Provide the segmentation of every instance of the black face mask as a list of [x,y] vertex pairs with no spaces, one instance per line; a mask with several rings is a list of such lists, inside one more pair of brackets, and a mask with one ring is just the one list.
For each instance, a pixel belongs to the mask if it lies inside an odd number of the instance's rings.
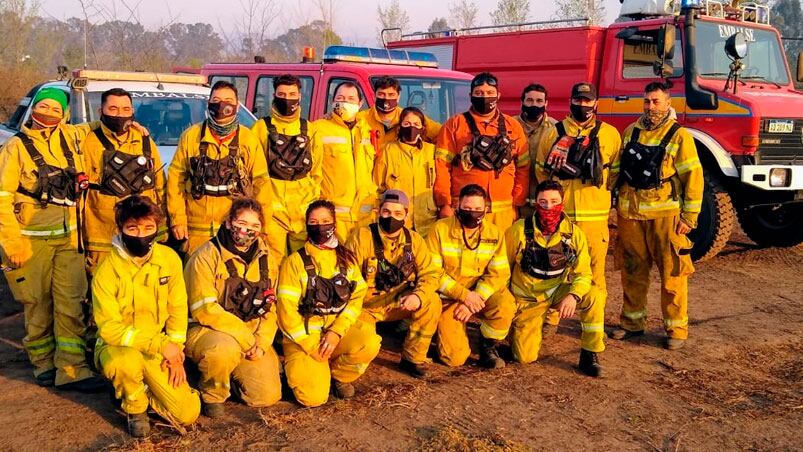
[[528,106],[522,105],[522,113],[525,119],[529,121],[534,122],[540,119],[545,112],[546,106]]
[[114,133],[117,134],[123,134],[128,132],[133,122],[133,115],[125,117],[123,116],[109,116],[101,113],[100,119],[101,123]]
[[132,236],[122,233],[121,238],[122,242],[129,254],[135,257],[144,257],[150,252],[156,239],[157,233],[144,237]]
[[389,99],[377,98],[375,102],[375,106],[378,111],[385,113],[389,113],[396,109],[398,103],[398,99]]
[[400,230],[404,225],[404,220],[400,220],[390,216],[387,217],[379,217],[378,222],[379,226],[385,233],[389,234],[393,234]]
[[300,103],[300,99],[290,99],[275,97],[273,101],[273,105],[277,112],[283,116],[292,116],[298,110]]
[[306,229],[309,240],[314,244],[321,245],[325,243],[332,238],[335,232],[335,224],[331,224],[321,225],[322,224],[315,225],[307,224]]
[[399,137],[402,142],[415,144],[420,140],[423,133],[423,128],[410,126],[400,126],[399,131]]
[[216,121],[220,122],[224,120],[232,117],[236,114],[238,105],[220,101],[222,102],[208,102],[208,108],[209,116]]
[[496,109],[498,98],[496,97],[487,97],[471,96],[471,104],[473,109],[478,113],[483,115],[488,114],[492,112]]
[[472,229],[479,227],[485,215],[485,212],[479,211],[471,211],[460,209],[456,210],[456,215],[459,222],[465,227]]
[[581,123],[584,123],[590,119],[593,114],[594,107],[590,106],[583,106],[574,104],[570,104],[570,112],[573,119]]

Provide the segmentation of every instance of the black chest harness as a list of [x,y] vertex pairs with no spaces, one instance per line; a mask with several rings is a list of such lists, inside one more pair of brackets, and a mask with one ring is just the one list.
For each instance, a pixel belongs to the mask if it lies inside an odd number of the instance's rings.
[[299,313],[306,317],[316,315],[320,316],[338,314],[344,310],[357,283],[347,279],[345,268],[340,268],[340,272],[330,278],[324,278],[316,274],[314,263],[303,246],[298,252],[303,262],[308,278],[306,292],[299,305]]
[[[468,150],[468,157],[471,164],[477,168],[486,171],[495,171],[498,173],[513,161],[512,150],[513,145],[507,136],[507,132],[504,117],[501,112],[498,115],[498,134],[495,136],[485,135],[481,134],[473,117],[469,112],[464,112],[463,115],[473,135],[472,141]],[[462,159],[453,159],[455,165],[459,164]]]
[[[199,199],[205,196],[219,197],[246,194],[246,179],[240,174],[239,161],[239,129],[228,145],[229,154],[221,159],[213,159],[208,156],[208,149],[209,143],[201,141],[199,147],[199,156],[190,158],[191,184],[191,193],[194,199]],[[206,128],[205,121],[201,128],[200,135],[201,139],[205,136]]]
[[417,274],[417,268],[412,249],[412,238],[409,230],[405,226],[403,230],[406,242],[403,247],[403,254],[397,266],[384,257],[384,248],[379,231],[378,225],[374,223],[369,226],[373,238],[374,250],[377,262],[377,272],[375,280],[376,291],[383,292],[389,291],[405,283],[409,284],[411,288],[415,285],[415,281],[409,281],[410,276]]
[[569,268],[573,265],[577,258],[576,252],[571,246],[571,233],[567,234],[561,232],[561,241],[557,244],[548,248],[540,246],[534,239],[533,217],[529,216],[525,218],[524,232],[526,241],[520,264],[523,270],[531,276],[542,280],[546,280],[555,278],[563,274]]
[[634,127],[632,131],[630,139],[621,156],[621,173],[619,183],[627,182],[632,188],[644,190],[658,188],[664,183],[670,180],[672,176],[664,179],[661,178],[661,169],[668,145],[681,126],[675,122],[664,136],[658,146],[647,146],[638,142],[641,129]]
[[312,166],[312,158],[308,134],[308,122],[304,119],[300,118],[300,134],[293,136],[279,134],[269,115],[263,118],[268,130],[268,151],[267,156],[269,173],[271,178],[289,181],[300,179],[308,174]]
[[[276,299],[269,275],[268,258],[267,253],[259,257],[259,280],[255,282],[245,279],[245,274],[240,276],[234,263],[234,259],[226,260],[225,265],[229,276],[225,282],[222,305],[225,310],[235,315],[243,321],[249,321],[256,318],[262,317],[269,312],[271,304],[275,303]],[[214,244],[220,250],[221,246],[216,238]]]
[[133,155],[116,150],[100,128],[96,128],[93,132],[103,147],[103,166],[100,184],[90,186],[105,195],[120,197],[125,197],[151,189],[155,186],[154,163],[152,158],[151,141],[148,137],[143,137],[142,146],[142,155]]
[[[583,183],[590,180],[596,187],[601,187],[603,183],[603,172],[604,166],[602,159],[598,136],[602,123],[599,121],[595,121],[595,125],[587,137],[579,136],[575,137],[573,144],[569,147],[566,160],[559,170],[555,173],[559,179],[563,180],[572,179],[581,179]],[[557,144],[563,137],[567,136],[566,129],[562,121],[555,124],[558,136],[553,145]]]
[[37,181],[32,190],[28,190],[20,185],[17,189],[17,192],[34,199],[40,203],[43,207],[48,204],[60,206],[75,206],[81,194],[83,186],[86,182],[86,175],[77,172],[73,154],[69,147],[62,131],[58,130],[53,133],[58,133],[63,154],[67,162],[67,167],[63,168],[46,163],[44,157],[36,148],[31,138],[20,132],[15,135],[19,139],[38,169],[35,170]]

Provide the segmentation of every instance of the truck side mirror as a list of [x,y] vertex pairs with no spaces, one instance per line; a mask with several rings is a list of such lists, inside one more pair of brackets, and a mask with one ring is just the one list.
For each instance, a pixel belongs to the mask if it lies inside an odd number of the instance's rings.
[[671,60],[674,58],[675,42],[675,29],[674,25],[665,25],[660,27],[656,45],[656,50],[658,59],[663,61],[666,60]]
[[799,51],[798,53],[797,64],[797,71],[796,78],[799,83],[803,83],[803,51]]

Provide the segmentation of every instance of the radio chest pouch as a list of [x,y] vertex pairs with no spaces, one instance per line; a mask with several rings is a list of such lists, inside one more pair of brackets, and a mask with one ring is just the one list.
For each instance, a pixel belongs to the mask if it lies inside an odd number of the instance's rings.
[[406,283],[411,287],[415,286],[415,281],[408,281],[411,275],[417,274],[417,268],[412,250],[412,238],[409,231],[405,226],[403,229],[405,240],[402,257],[399,262],[398,266],[393,264],[384,257],[384,248],[377,224],[373,223],[369,227],[371,231],[377,263],[377,272],[375,280],[376,290],[380,292],[386,292]]
[[[256,318],[262,317],[269,312],[271,304],[275,303],[276,299],[269,275],[268,260],[267,253],[259,257],[259,281],[253,282],[240,276],[232,259],[224,262],[229,276],[225,282],[222,304],[224,309],[246,322]],[[216,246],[220,249],[220,245],[215,241]]]
[[133,194],[138,194],[153,188],[155,184],[154,164],[152,157],[151,140],[147,137],[143,137],[142,146],[142,155],[133,155],[116,150],[100,128],[96,128],[93,132],[103,147],[103,169],[100,184],[92,187],[106,195],[120,197],[126,197]]
[[299,313],[306,317],[317,315],[321,316],[338,314],[344,310],[355,287],[355,283],[347,278],[344,269],[331,278],[324,278],[316,274],[315,265],[303,246],[298,252],[304,264],[308,276],[306,292],[299,305]]
[[21,186],[17,187],[17,192],[32,198],[39,202],[43,206],[50,204],[61,206],[75,206],[81,193],[78,188],[79,181],[73,154],[69,148],[62,131],[58,131],[60,142],[68,167],[63,168],[46,163],[40,152],[36,149],[32,140],[26,134],[20,133],[14,135],[20,139],[24,147],[37,167],[36,171],[37,181],[33,189],[29,191]]
[[[211,196],[218,197],[247,194],[244,179],[240,173],[239,162],[239,130],[228,145],[229,154],[221,159],[213,159],[208,156],[208,142],[201,141],[199,147],[199,156],[190,158],[191,184],[191,193],[194,199],[199,199],[205,196]],[[201,128],[200,135],[201,139],[205,135],[206,127],[205,122]]]
[[634,127],[629,141],[621,157],[620,181],[628,183],[631,187],[642,190],[658,188],[672,177],[661,179],[661,169],[667,148],[680,126],[674,122],[670,129],[664,136],[658,146],[646,146],[638,142],[641,129]]
[[[591,180],[594,186],[601,187],[603,184],[603,170],[605,166],[602,161],[601,152],[598,137],[602,122],[596,121],[594,127],[587,137],[578,136],[574,139],[572,144],[569,148],[566,160],[559,170],[555,173],[559,179],[563,180],[574,179],[580,179],[584,182]],[[563,137],[567,136],[564,124],[561,120],[555,124],[558,136],[553,146],[559,142]]]
[[277,128],[272,123],[271,116],[263,118],[268,130],[268,167],[271,178],[289,181],[297,180],[307,175],[312,168],[312,158],[308,134],[308,122],[304,119],[300,118],[300,135],[290,136],[278,133]]
[[561,241],[554,246],[548,248],[542,247],[533,239],[534,232],[533,219],[532,215],[525,218],[524,232],[526,240],[525,248],[523,252],[520,264],[523,270],[530,276],[543,280],[551,279],[559,276],[563,274],[573,265],[577,258],[576,252],[571,246],[571,234],[565,234],[561,233]]
[[[496,136],[484,135],[481,134],[473,117],[469,112],[464,112],[463,115],[472,133],[473,137],[468,150],[468,157],[471,164],[477,168],[486,171],[495,171],[498,173],[513,161],[512,150],[513,145],[507,136],[504,117],[500,112],[498,115],[498,133]],[[453,162],[458,165],[461,159],[454,159]]]

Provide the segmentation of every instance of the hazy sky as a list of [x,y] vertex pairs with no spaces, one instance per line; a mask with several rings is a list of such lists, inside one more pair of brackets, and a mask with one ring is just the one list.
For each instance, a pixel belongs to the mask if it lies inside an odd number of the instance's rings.
[[[130,17],[129,9],[134,9],[140,22],[147,27],[155,28],[172,21],[189,23],[206,22],[229,31],[244,17],[244,6],[250,0],[84,0],[85,5],[93,3],[103,9],[104,13],[95,16],[89,21],[103,21],[104,16],[123,20]],[[346,41],[364,45],[375,45],[378,26],[377,5],[387,6],[391,0],[333,0],[336,7],[334,14],[335,31]],[[314,9],[315,0],[258,0],[266,3],[271,2],[277,5],[279,16],[271,25],[270,37],[278,36],[287,29],[320,17]],[[401,4],[411,18],[411,31],[425,30],[435,17],[449,17],[449,4],[455,0],[402,0]],[[41,15],[61,19],[72,17],[82,17],[79,0],[41,0]],[[554,14],[554,0],[530,0],[531,20],[547,20]],[[479,8],[479,18],[482,26],[490,24],[490,13],[497,4],[497,0],[474,0]],[[605,0],[608,22],[612,22],[618,14],[620,5],[619,0]]]

